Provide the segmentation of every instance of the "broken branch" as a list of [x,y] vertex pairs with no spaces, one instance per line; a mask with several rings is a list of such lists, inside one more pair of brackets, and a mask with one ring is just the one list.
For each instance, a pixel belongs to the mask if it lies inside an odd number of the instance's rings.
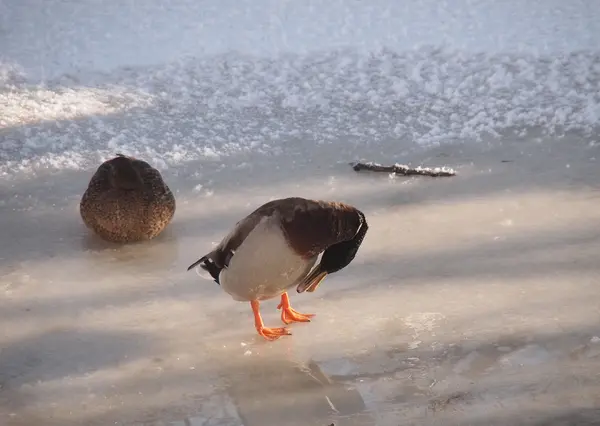
[[390,166],[386,166],[372,162],[364,163],[358,162],[356,163],[350,163],[354,170],[358,172],[362,170],[391,173],[405,176],[414,175],[418,175],[434,177],[445,177],[454,176],[457,174],[453,169],[445,167],[439,167],[431,168],[418,166],[413,168],[406,165],[396,164]]

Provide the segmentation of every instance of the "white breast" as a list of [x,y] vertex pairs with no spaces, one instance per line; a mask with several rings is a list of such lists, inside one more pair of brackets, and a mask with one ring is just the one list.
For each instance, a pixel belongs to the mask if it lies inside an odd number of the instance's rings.
[[219,277],[221,286],[234,300],[243,301],[268,299],[279,296],[293,286],[311,270],[316,261],[318,256],[306,260],[296,254],[288,244],[282,231],[275,217],[263,218],[235,252],[227,268],[222,270]]

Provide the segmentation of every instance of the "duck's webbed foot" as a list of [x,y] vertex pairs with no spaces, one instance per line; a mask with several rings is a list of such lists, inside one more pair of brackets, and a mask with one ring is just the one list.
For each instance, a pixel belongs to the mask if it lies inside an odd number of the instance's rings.
[[268,340],[275,340],[284,335],[292,335],[285,327],[277,328],[271,328],[265,327],[260,314],[260,309],[258,301],[251,301],[251,306],[253,311],[255,322],[255,326],[258,334]]
[[316,314],[303,314],[296,311],[291,307],[287,292],[282,294],[280,303],[276,308],[282,310],[281,315],[281,319],[285,324],[289,324],[295,322],[310,322],[310,318],[314,317]]

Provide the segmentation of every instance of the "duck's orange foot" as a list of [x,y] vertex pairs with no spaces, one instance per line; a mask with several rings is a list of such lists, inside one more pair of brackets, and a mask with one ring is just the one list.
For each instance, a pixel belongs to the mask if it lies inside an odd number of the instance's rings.
[[295,322],[310,322],[310,318],[314,317],[316,314],[303,314],[296,311],[292,308],[285,309],[285,307],[282,311],[281,316],[282,321],[286,324],[289,324]]
[[292,335],[285,327],[281,328],[268,328],[264,326],[260,313],[260,308],[258,300],[251,300],[251,306],[253,311],[255,322],[255,327],[259,335],[263,337],[268,340],[276,340],[284,335]]
[[292,335],[285,327],[277,328],[257,327],[257,331],[259,335],[260,335],[266,339],[271,341],[279,339],[282,335]]
[[281,319],[285,324],[289,324],[295,322],[310,322],[310,318],[314,317],[316,314],[303,314],[298,312],[291,307],[289,302],[289,298],[286,292],[281,297],[281,301],[277,308],[282,310],[281,315]]

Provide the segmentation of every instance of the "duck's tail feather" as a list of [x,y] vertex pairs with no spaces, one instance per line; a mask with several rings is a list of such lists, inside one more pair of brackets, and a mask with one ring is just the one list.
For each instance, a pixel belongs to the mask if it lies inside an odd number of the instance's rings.
[[[188,267],[187,270],[188,271],[197,266],[201,263],[205,261],[207,258],[207,256],[204,256],[202,257]],[[206,266],[202,265],[203,268],[206,268],[204,267]]]
[[209,273],[217,284],[220,284],[219,279],[219,275],[221,270],[210,257],[209,255],[205,255],[189,266],[186,271],[188,271],[195,267],[199,265],[203,269]]

